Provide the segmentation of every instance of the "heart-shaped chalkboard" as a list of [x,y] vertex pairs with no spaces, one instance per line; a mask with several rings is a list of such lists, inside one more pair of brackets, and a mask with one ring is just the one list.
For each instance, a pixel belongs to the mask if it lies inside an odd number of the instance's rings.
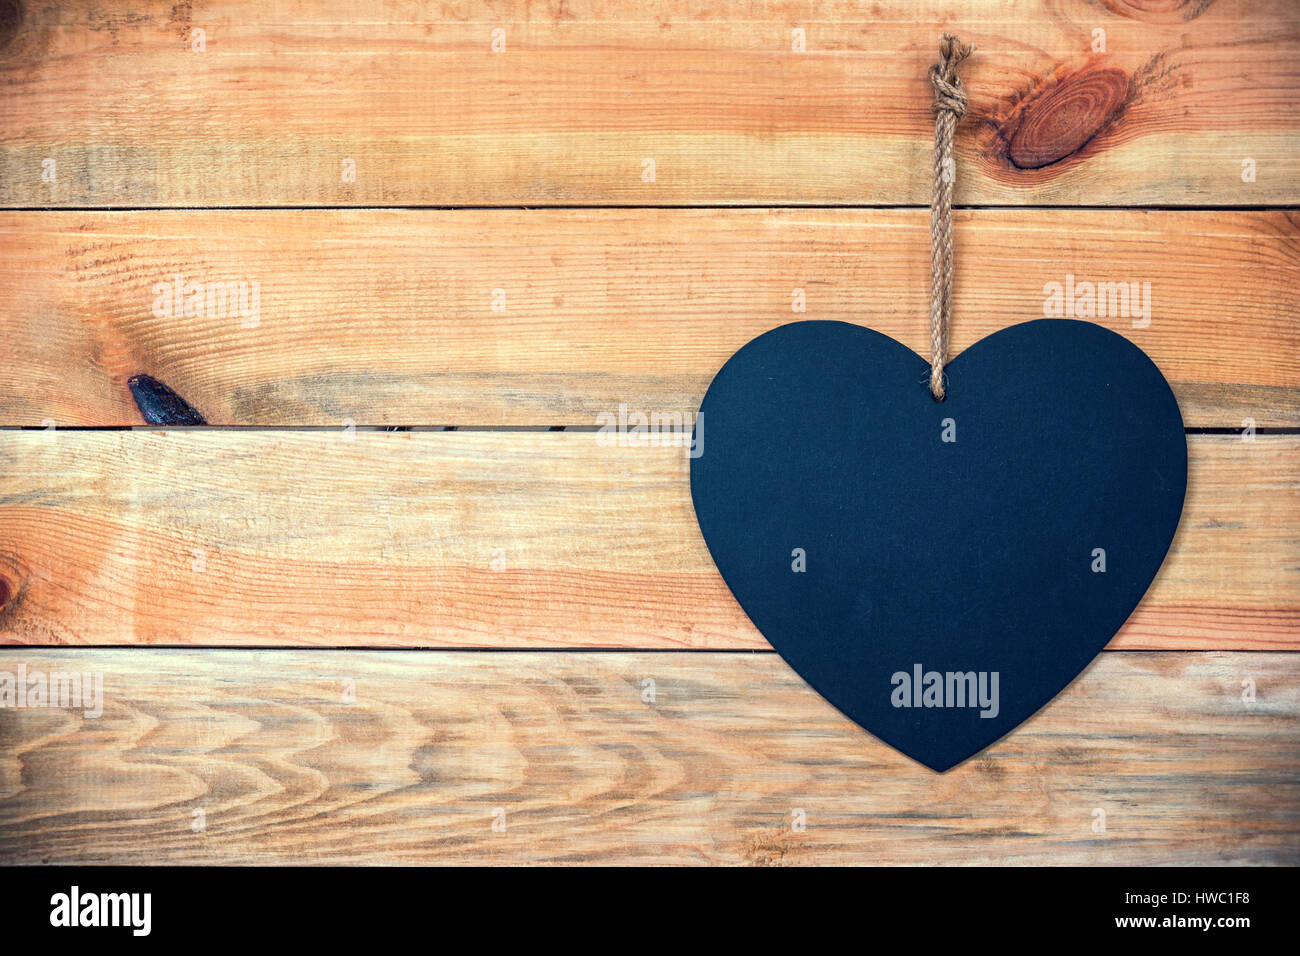
[[1070,683],[1123,625],[1156,575],[1176,531],[1185,494],[1187,457],[1182,419],[1171,389],[1152,360],[1125,338],[1093,323],[1039,319],[998,331],[960,354],[947,366],[948,397],[939,403],[929,395],[927,362],[894,339],[862,327],[834,321],[797,322],[763,334],[740,349],[719,371],[702,400],[690,483],[698,523],[716,565],[744,611],[785,660],[832,704],[883,741],[939,772],[956,765],[1014,729]]

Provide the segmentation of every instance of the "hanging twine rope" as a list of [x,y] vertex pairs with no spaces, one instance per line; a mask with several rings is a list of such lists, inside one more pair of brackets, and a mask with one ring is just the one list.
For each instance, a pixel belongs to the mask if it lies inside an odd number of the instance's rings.
[[930,318],[932,364],[930,386],[934,399],[941,402],[946,394],[943,378],[943,369],[946,361],[951,310],[953,259],[951,207],[955,169],[952,157],[952,146],[955,127],[967,109],[967,98],[956,72],[957,65],[975,49],[974,44],[964,45],[954,36],[945,34],[940,45],[942,61],[930,68],[929,76],[934,89],[933,111],[936,115],[934,161],[934,180],[931,205],[932,259],[932,296]]

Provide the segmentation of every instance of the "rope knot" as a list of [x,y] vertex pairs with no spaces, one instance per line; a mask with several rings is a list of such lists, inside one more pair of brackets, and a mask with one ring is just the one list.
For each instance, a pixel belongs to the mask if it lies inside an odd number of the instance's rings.
[[947,358],[953,277],[952,218],[951,211],[955,167],[952,157],[953,134],[958,121],[967,110],[967,98],[956,72],[957,65],[973,51],[974,45],[964,45],[954,36],[945,33],[940,46],[941,62],[930,69],[929,74],[935,93],[933,109],[936,116],[933,189],[931,203],[932,292],[930,321],[931,331],[931,366],[930,389],[935,401],[943,401],[947,395],[943,371]]
[[932,108],[935,113],[947,112],[959,119],[966,113],[968,106],[967,96],[956,73],[957,65],[974,51],[974,44],[964,45],[954,36],[945,33],[940,45],[941,63],[931,66],[929,73],[930,80],[934,89],[934,100]]

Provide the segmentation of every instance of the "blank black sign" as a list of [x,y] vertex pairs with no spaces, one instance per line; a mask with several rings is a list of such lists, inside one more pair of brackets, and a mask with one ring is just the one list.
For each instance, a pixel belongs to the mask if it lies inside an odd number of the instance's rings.
[[732,593],[767,640],[814,689],[871,733],[934,770],[944,771],[986,747],[1027,719],[1075,678],[1125,622],[1156,575],[1177,529],[1185,493],[1187,456],[1182,420],[1171,389],[1153,362],[1130,341],[1094,323],[1041,319],[1007,328],[970,347],[947,366],[949,397],[937,403],[928,392],[929,363],[893,339],[860,326],[830,321],[805,321],[774,329],[744,346],[718,372],[703,401],[696,429],[699,456],[691,461],[691,491],[703,538]]

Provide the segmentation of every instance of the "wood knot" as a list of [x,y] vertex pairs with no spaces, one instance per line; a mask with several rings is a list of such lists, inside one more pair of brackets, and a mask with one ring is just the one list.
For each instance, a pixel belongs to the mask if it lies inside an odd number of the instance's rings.
[[138,374],[128,379],[128,387],[145,421],[149,424],[191,426],[208,424],[202,415],[166,384],[146,374]]
[[1065,76],[1041,91],[1031,94],[1019,103],[1001,129],[1008,160],[1019,169],[1038,169],[1056,163],[1077,152],[1117,118],[1130,97],[1130,83],[1127,74],[1118,68],[1097,68]]
[[1215,0],[1103,0],[1106,7],[1113,12],[1132,19],[1154,23],[1173,23],[1190,21],[1198,17],[1213,4]]
[[0,48],[5,47],[19,31],[24,19],[24,7],[20,0],[0,0]]
[[11,600],[14,592],[13,587],[6,577],[0,576],[0,611],[3,611]]

